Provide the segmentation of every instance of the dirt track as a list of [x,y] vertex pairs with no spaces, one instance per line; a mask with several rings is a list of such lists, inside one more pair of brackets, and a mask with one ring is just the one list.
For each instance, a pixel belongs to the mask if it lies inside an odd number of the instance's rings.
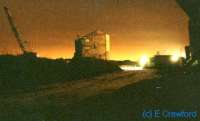
[[35,99],[48,97],[49,96],[54,97],[55,100],[63,104],[63,100],[69,102],[73,100],[79,100],[92,96],[102,93],[112,92],[113,91],[119,89],[123,87],[137,82],[146,79],[151,79],[156,77],[155,70],[144,70],[142,71],[128,71],[118,72],[101,76],[93,78],[81,80],[73,82],[67,82],[60,84],[49,85],[47,86],[41,87],[36,90],[32,92],[26,92],[20,91],[16,94],[10,95],[3,99],[3,101],[7,101],[10,102],[15,101],[19,102],[24,101],[34,101]]

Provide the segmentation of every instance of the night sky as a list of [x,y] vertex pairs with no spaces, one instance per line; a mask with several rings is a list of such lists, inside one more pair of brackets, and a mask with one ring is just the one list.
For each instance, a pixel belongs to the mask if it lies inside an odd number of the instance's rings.
[[145,54],[150,56],[154,54],[158,51],[162,54],[170,54],[184,52],[184,46],[188,44],[188,18],[179,6],[174,0],[0,0],[0,53],[14,53],[19,52],[19,48],[7,20],[3,10],[3,6],[7,6],[10,10],[21,33],[24,39],[28,40],[30,45],[30,49],[34,50],[41,56],[56,58],[62,57],[67,58],[71,58],[74,53],[74,40],[77,35],[83,35],[97,29],[103,30],[111,35],[111,48],[110,59],[126,59],[137,60],[141,55]]

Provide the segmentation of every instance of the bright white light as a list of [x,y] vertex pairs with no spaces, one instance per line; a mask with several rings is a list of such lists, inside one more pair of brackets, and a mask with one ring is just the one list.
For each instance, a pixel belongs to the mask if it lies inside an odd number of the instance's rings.
[[142,68],[143,67],[149,62],[149,60],[148,56],[144,55],[140,58],[139,64]]
[[90,40],[88,39],[86,39],[85,42],[90,42]]
[[132,71],[143,70],[143,67],[134,66],[130,65],[121,65],[120,68],[125,71]]
[[172,62],[178,62],[179,58],[180,57],[176,54],[175,54],[173,55],[172,55],[170,59],[171,59]]
[[40,56],[37,52],[36,57],[40,57]]

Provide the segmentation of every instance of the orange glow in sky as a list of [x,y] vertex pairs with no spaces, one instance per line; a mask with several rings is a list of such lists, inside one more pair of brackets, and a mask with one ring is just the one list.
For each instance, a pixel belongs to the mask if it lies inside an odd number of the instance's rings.
[[[39,54],[40,56],[52,58],[72,58],[74,53],[74,40],[77,35],[83,35],[88,33],[97,29],[103,30],[110,34],[110,59],[117,60],[138,60],[143,55],[154,56],[158,51],[162,54],[170,54],[177,53],[180,55],[184,56],[184,46],[188,44],[189,39],[188,34],[188,18],[182,10],[174,0],[86,0],[76,0],[72,1],[64,0],[43,0],[39,2],[37,1],[17,0],[0,0],[0,7],[6,6],[9,7],[17,25],[24,39],[28,40],[31,48]],[[0,10],[0,44],[0,53],[13,53],[20,52],[16,41],[11,31],[2,8]]]

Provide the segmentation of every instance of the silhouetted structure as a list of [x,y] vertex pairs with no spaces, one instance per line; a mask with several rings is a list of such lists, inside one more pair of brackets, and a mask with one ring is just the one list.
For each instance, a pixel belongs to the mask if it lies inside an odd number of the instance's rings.
[[155,66],[158,67],[169,65],[171,65],[170,57],[172,56],[168,55],[157,55],[155,56],[154,56],[153,60],[152,60]]
[[171,55],[156,55],[152,58],[152,62],[154,63],[152,63],[154,67],[165,68],[167,67],[168,69],[168,67],[181,66],[184,64],[184,58],[178,58],[177,61],[173,61],[172,57],[174,56]]
[[183,9],[186,12],[190,19],[189,20],[189,25],[190,41],[190,48],[189,48],[191,51],[192,59],[191,63],[195,62],[193,61],[198,61],[199,64],[200,60],[200,0],[177,0],[177,1]]
[[22,39],[21,35],[14,21],[8,8],[6,7],[4,7],[4,10],[6,15],[12,31],[13,32],[18,44],[20,48],[23,53],[24,56],[29,57],[36,57],[36,53],[28,51],[27,45],[27,41]]
[[191,53],[190,48],[189,46],[185,46],[186,59],[186,61],[190,61],[191,57]]
[[79,35],[75,41],[75,52],[74,57],[91,57],[93,58],[107,60],[109,58],[110,44],[110,38],[109,34],[106,33],[98,30],[96,31],[95,31],[80,37],[79,38]]

